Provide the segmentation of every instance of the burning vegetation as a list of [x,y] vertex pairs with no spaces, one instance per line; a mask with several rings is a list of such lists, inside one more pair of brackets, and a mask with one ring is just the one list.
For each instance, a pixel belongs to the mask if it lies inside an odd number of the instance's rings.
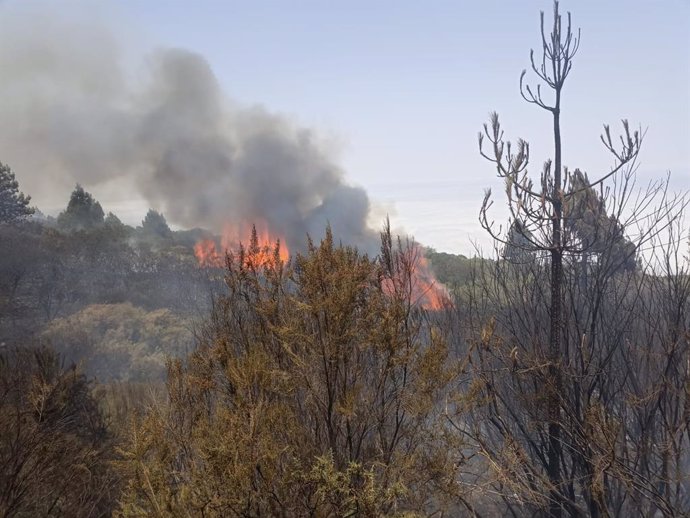
[[[528,143],[507,143],[495,113],[480,135],[480,152],[505,180],[511,219],[500,230],[488,214],[492,201],[488,191],[479,217],[498,245],[489,259],[435,253],[409,238],[393,236],[388,221],[379,235],[367,225],[371,207],[365,190],[349,185],[313,133],[263,109],[229,104],[208,64],[195,53],[168,49],[154,54],[144,87],[130,85],[113,52],[43,16],[29,32],[5,26],[16,42],[0,50],[4,79],[0,87],[0,156],[8,144],[21,168],[40,173],[27,181],[31,191],[49,173],[77,184],[64,211],[54,218],[33,210],[11,168],[0,165],[0,517],[47,516],[141,518],[148,516],[225,518],[499,516],[564,518],[690,515],[690,276],[683,214],[689,199],[670,193],[668,179],[635,191],[636,161],[644,136],[624,122],[620,150],[606,125],[601,140],[615,158],[610,173],[592,181],[580,169],[567,170],[561,155],[561,92],[580,42],[568,16],[562,20],[556,1],[551,35],[541,16],[542,59],[530,63],[542,86],[520,82],[524,99],[553,116],[555,151],[539,178],[530,178]],[[133,183],[145,198],[185,230],[171,230],[163,214],[152,209],[137,228],[125,225],[82,188],[119,175]],[[556,92],[554,107],[541,96],[549,87]]]
[[212,268],[223,268],[225,264],[225,258],[227,254],[241,252],[247,261],[258,266],[274,259],[276,255],[280,261],[287,262],[291,256],[283,239],[273,234],[268,228],[267,222],[261,221],[248,226],[244,224],[234,225],[226,224],[218,245],[216,240],[207,238],[199,240],[194,247],[195,255],[200,266]]
[[[261,220],[258,224],[248,225],[244,224],[234,225],[227,224],[220,239],[206,238],[199,240],[194,246],[194,253],[199,265],[204,268],[225,268],[228,255],[237,256],[249,266],[256,268],[269,264],[286,263],[290,260],[290,253],[284,239],[271,232],[265,221]],[[383,291],[390,295],[403,291],[409,294],[410,299],[413,303],[427,310],[438,311],[451,304],[451,297],[447,288],[435,277],[428,260],[424,257],[422,246],[410,240],[405,254],[399,256],[397,260],[402,262],[398,271],[407,271],[411,274],[405,277],[395,276],[382,280]]]
[[430,310],[441,310],[445,307],[451,305],[451,296],[449,290],[436,277],[427,258],[423,255],[418,246],[415,250],[417,259],[411,280],[411,285],[412,297],[415,302],[424,308]]
[[[424,256],[421,246],[417,243],[408,241],[407,246],[403,247],[400,240],[398,246],[406,251],[390,258],[383,252],[382,262],[389,265],[388,269],[396,273],[382,280],[382,285],[384,292],[390,295],[403,292],[415,304],[427,310],[438,311],[451,306],[451,296],[448,290],[435,276],[428,261]],[[409,275],[400,275],[400,272],[409,272]],[[394,265],[389,263],[393,261],[401,264]],[[385,239],[387,235],[384,231],[383,238]]]

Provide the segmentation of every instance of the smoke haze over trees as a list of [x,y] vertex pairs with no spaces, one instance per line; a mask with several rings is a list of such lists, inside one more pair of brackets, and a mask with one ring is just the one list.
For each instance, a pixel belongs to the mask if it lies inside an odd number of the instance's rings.
[[22,23],[12,24],[10,15],[0,27],[12,44],[0,48],[0,64],[6,75],[0,87],[0,152],[22,168],[22,184],[40,200],[52,199],[52,193],[75,183],[91,188],[102,183],[119,181],[133,189],[173,223],[185,228],[204,227],[220,233],[226,225],[261,219],[294,246],[304,246],[306,233],[321,235],[327,223],[347,243],[376,247],[376,234],[366,226],[371,204],[364,189],[348,185],[341,170],[334,162],[316,134],[258,106],[244,107],[228,99],[203,56],[183,49],[160,49],[143,58],[133,75],[123,55],[123,45],[103,26],[75,26],[57,12],[49,19],[36,13],[29,31]]
[[[262,108],[238,106],[224,95],[209,65],[197,53],[173,48],[152,53],[140,75],[133,74],[122,44],[98,27],[38,15],[32,30],[0,20],[17,45],[0,47],[0,62],[8,76],[0,84],[0,151],[21,174],[0,163],[0,517],[60,516],[103,517],[332,518],[531,517],[545,518],[690,516],[690,236],[684,216],[690,197],[671,190],[668,177],[648,183],[637,181],[637,162],[644,157],[645,134],[623,121],[620,139],[606,125],[600,139],[612,162],[597,174],[569,168],[564,142],[580,136],[561,135],[561,119],[572,109],[567,87],[581,34],[555,1],[553,17],[541,13],[540,51],[527,54],[541,87],[519,79],[520,91],[553,136],[553,152],[536,175],[527,141],[509,142],[494,112],[479,136],[479,152],[504,184],[505,196],[476,199],[480,222],[495,241],[492,254],[466,257],[439,251],[393,233],[387,219],[379,233],[369,228],[370,204],[366,191],[349,185],[318,136]],[[153,207],[130,226],[92,194],[94,186],[113,181],[128,184]],[[65,186],[57,217],[43,215],[27,194]],[[493,219],[493,200],[507,206],[508,219]]]
[[91,194],[86,192],[78,183],[71,195],[66,209],[58,215],[57,222],[62,229],[73,231],[85,230],[92,229],[101,225],[104,223],[104,213],[100,203],[95,200]]

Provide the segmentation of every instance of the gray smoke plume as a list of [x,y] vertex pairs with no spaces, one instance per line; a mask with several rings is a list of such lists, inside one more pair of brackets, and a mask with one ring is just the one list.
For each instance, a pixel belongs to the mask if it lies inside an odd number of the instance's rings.
[[237,106],[224,95],[208,63],[198,54],[178,49],[160,50],[147,57],[144,73],[139,76],[123,65],[124,57],[118,41],[102,26],[73,23],[52,15],[33,16],[30,28],[5,12],[0,27],[0,68],[3,72],[0,90],[0,160],[9,163],[17,172],[23,190],[40,202],[54,192],[68,192],[77,181],[88,189],[108,181],[132,186],[156,209],[162,211],[171,222],[187,228],[199,226],[220,232],[224,225],[259,220],[294,246],[304,242],[307,232],[318,238],[329,221],[336,237],[370,250],[376,236],[367,226],[370,204],[365,190],[346,184],[342,171],[325,153],[313,133],[263,109]]

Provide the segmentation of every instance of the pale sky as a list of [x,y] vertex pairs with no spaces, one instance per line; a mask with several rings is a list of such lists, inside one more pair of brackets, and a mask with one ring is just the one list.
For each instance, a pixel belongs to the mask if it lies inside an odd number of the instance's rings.
[[[106,19],[134,59],[157,47],[178,47],[198,52],[206,58],[229,97],[247,105],[258,104],[317,131],[331,143],[336,162],[346,171],[347,182],[366,188],[375,206],[374,220],[379,221],[389,212],[394,225],[414,235],[418,241],[442,251],[472,254],[472,240],[484,246],[489,242],[476,221],[484,188],[493,186],[497,206],[504,202],[491,165],[479,158],[476,135],[492,110],[498,111],[509,138],[523,137],[531,143],[533,173],[551,154],[550,115],[522,101],[518,88],[519,73],[529,65],[529,49],[539,45],[539,10],[546,10],[547,24],[552,7],[551,1],[324,1],[180,1],[102,0],[88,10]],[[564,164],[586,170],[591,177],[608,170],[613,163],[598,141],[603,122],[617,128],[622,117],[649,130],[640,158],[639,173],[645,180],[671,172],[674,189],[690,188],[690,4],[689,0],[562,1],[561,11],[572,11],[573,26],[582,28],[582,43],[564,91],[562,110]],[[140,220],[145,209],[136,198],[112,195],[97,187],[92,189],[105,207],[133,223]],[[75,14],[80,4],[70,4]]]

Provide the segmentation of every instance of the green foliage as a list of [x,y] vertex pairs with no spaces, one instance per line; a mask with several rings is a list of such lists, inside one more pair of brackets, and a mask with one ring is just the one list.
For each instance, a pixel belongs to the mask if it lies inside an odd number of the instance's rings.
[[626,237],[623,226],[615,213],[609,215],[603,193],[597,193],[590,183],[586,174],[576,168],[570,179],[570,195],[564,208],[564,228],[573,244],[569,245],[582,250],[582,259],[584,263],[593,258],[604,259],[617,269],[633,270],[637,267],[636,258],[637,246]]
[[119,240],[129,236],[133,231],[132,227],[125,225],[113,212],[108,212],[104,220],[103,228],[105,233],[110,234],[113,239]]
[[99,202],[94,199],[92,195],[84,190],[81,185],[77,184],[70,197],[66,210],[59,214],[57,221],[60,228],[71,231],[76,231],[92,229],[103,224],[104,220],[104,212]]
[[470,280],[472,276],[473,260],[463,255],[457,255],[444,252],[438,252],[432,248],[426,248],[425,252],[425,256],[431,264],[434,273],[439,281],[448,286],[455,286],[467,284]]
[[28,206],[32,197],[23,195],[19,190],[19,185],[14,173],[8,165],[0,163],[0,223],[12,223],[24,219],[34,213],[35,209]]
[[503,258],[512,263],[517,264],[529,264],[535,260],[535,246],[532,244],[533,238],[531,234],[519,220],[513,220],[509,229],[507,238],[507,242],[504,247],[503,254]]
[[464,301],[468,287],[474,282],[477,272],[479,269],[492,267],[493,261],[484,258],[476,257],[469,258],[463,255],[459,255],[442,252],[438,252],[432,248],[426,248],[425,254],[438,281],[449,288],[455,300],[459,302]]
[[167,309],[148,311],[128,303],[117,304],[101,304],[91,305],[68,317],[56,319],[49,323],[41,336],[69,360],[82,364],[85,370],[102,381],[115,380],[143,381],[150,380],[162,380],[165,374],[167,358],[181,356],[191,345],[191,334],[189,322]]
[[20,225],[0,225],[0,242],[3,250],[0,254],[0,343],[6,341],[9,335],[28,335],[36,323],[31,319],[23,320],[30,315],[36,302],[36,298],[27,296],[30,281],[40,270],[41,266],[47,259],[40,244],[41,240],[42,228],[37,224],[29,222],[24,222]]
[[5,253],[0,254],[0,342],[16,343],[41,332],[44,325],[52,319],[73,314],[92,304],[130,303],[148,310],[167,308],[178,314],[207,313],[209,306],[209,290],[212,283],[199,269],[191,248],[177,244],[172,240],[153,240],[138,233],[131,227],[122,224],[116,216],[110,214],[102,225],[77,232],[65,231],[32,221],[13,225],[0,225],[0,239]]

